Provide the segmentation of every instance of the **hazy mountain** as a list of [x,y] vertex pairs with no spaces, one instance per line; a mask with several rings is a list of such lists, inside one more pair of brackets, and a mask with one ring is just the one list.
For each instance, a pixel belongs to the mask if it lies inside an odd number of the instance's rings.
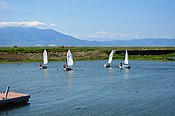
[[175,39],[171,39],[157,38],[158,39],[152,38],[147,38],[143,39],[139,39],[125,40],[118,40],[110,41],[106,41],[106,43],[110,44],[112,46],[117,46],[115,45],[120,46],[175,46]]
[[[51,29],[40,29],[32,27],[27,28],[25,27],[3,27],[5,28],[0,28],[0,46],[15,46],[13,45],[22,46],[31,46],[42,45],[46,46],[50,45],[63,46],[61,45],[76,46],[82,46],[87,45],[91,46],[96,45],[96,43],[82,40],[77,39],[71,36],[63,34]],[[100,42],[99,44],[101,44]]]
[[27,27],[3,27],[5,28],[0,28],[0,46],[15,46],[13,45],[21,46],[33,46],[40,45],[49,46],[47,45],[66,46],[175,46],[175,39],[153,39],[155,38],[149,39],[137,39],[125,41],[123,40],[119,40],[102,42],[92,41],[81,40],[68,35],[66,35],[51,29],[40,29],[31,27],[25,28]]

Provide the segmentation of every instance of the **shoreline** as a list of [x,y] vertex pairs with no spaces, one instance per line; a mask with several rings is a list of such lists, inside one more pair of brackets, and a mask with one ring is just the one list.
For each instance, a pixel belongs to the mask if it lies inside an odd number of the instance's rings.
[[0,63],[22,62],[42,62],[42,53],[45,48],[48,52],[48,57],[49,61],[66,61],[66,53],[69,48],[71,50],[73,55],[73,59],[76,61],[91,60],[107,60],[108,58],[108,56],[111,50],[115,49],[116,51],[113,58],[115,60],[124,60],[124,54],[126,49],[128,50],[129,58],[129,60],[145,60],[164,61],[175,61],[175,47],[66,47],[60,46],[62,47],[0,47]]
[[[19,65],[23,63],[39,63],[43,61],[18,61],[8,62],[4,62],[0,61],[0,64],[19,64]],[[140,59],[136,59],[132,61],[134,61],[136,60],[139,61],[151,61],[164,62],[175,62],[175,60],[146,60],[142,59],[144,60]],[[94,59],[92,60],[77,60],[74,62],[79,61],[89,61],[102,60],[106,60],[106,61],[109,59]],[[67,61],[48,61],[51,62],[64,62],[64,63]],[[117,60],[115,61],[122,61],[118,59],[113,59],[113,61]],[[133,59],[129,59],[131,62],[132,60]]]

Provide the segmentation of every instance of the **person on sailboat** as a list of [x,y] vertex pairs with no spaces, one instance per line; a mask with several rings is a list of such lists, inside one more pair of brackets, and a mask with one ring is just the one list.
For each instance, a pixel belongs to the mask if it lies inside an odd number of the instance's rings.
[[112,60],[113,58],[114,53],[115,55],[116,50],[112,50],[109,55],[109,58],[107,64],[104,64],[104,67],[108,68],[106,67],[111,67]]
[[120,66],[122,66],[122,62],[121,61]]
[[68,67],[67,64],[64,64],[63,66],[64,68]]
[[40,69],[42,69],[42,63],[40,63]]
[[120,64],[120,67],[122,67],[122,61]]

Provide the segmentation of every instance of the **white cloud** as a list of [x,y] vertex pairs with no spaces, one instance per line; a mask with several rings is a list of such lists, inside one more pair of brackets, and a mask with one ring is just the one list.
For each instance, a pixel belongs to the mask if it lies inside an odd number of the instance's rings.
[[125,39],[129,38],[129,36],[123,33],[110,32],[106,31],[100,31],[96,32],[94,34],[88,35],[78,35],[80,34],[74,35],[74,37],[85,40],[92,40],[103,41],[107,41],[121,39]]
[[56,44],[51,44],[48,46],[52,47],[56,46]]
[[57,25],[53,24],[46,24],[42,22],[37,21],[27,22],[23,21],[21,22],[0,22],[0,27],[14,26],[17,27],[44,27],[42,28],[50,27],[54,27]]
[[98,31],[91,35],[78,35],[80,34],[74,35],[74,37],[84,40],[86,40],[95,41],[93,40],[98,41],[104,41],[119,40],[128,40],[135,39],[150,38],[170,38],[169,36],[163,35],[155,35],[157,34],[150,35],[146,35],[146,36],[142,34],[134,34],[136,35],[132,34],[116,33],[116,32],[100,31]]
[[91,38],[124,38],[128,37],[126,34],[122,33],[111,32],[103,31],[98,31],[100,32],[96,32],[90,36],[88,37]]
[[107,39],[118,38],[124,38],[128,37],[126,34],[122,33],[111,32],[105,31],[100,31],[96,32],[94,34],[85,36],[78,35],[78,34],[73,37],[82,38],[93,38],[91,39],[95,38],[99,38],[103,39],[103,38]]

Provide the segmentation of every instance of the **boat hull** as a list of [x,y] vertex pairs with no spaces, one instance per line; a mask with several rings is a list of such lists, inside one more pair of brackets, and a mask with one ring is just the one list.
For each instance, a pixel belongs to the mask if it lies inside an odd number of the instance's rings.
[[111,67],[111,65],[109,64],[104,64],[104,67],[109,68],[107,67]]
[[63,69],[66,71],[71,71],[73,69],[71,67],[67,67]]
[[42,68],[43,69],[47,69],[47,65],[43,65]]
[[125,68],[130,69],[132,67],[129,65],[119,65],[118,67],[121,69]]
[[128,69],[132,67],[129,65],[124,65],[124,68],[128,68]]

